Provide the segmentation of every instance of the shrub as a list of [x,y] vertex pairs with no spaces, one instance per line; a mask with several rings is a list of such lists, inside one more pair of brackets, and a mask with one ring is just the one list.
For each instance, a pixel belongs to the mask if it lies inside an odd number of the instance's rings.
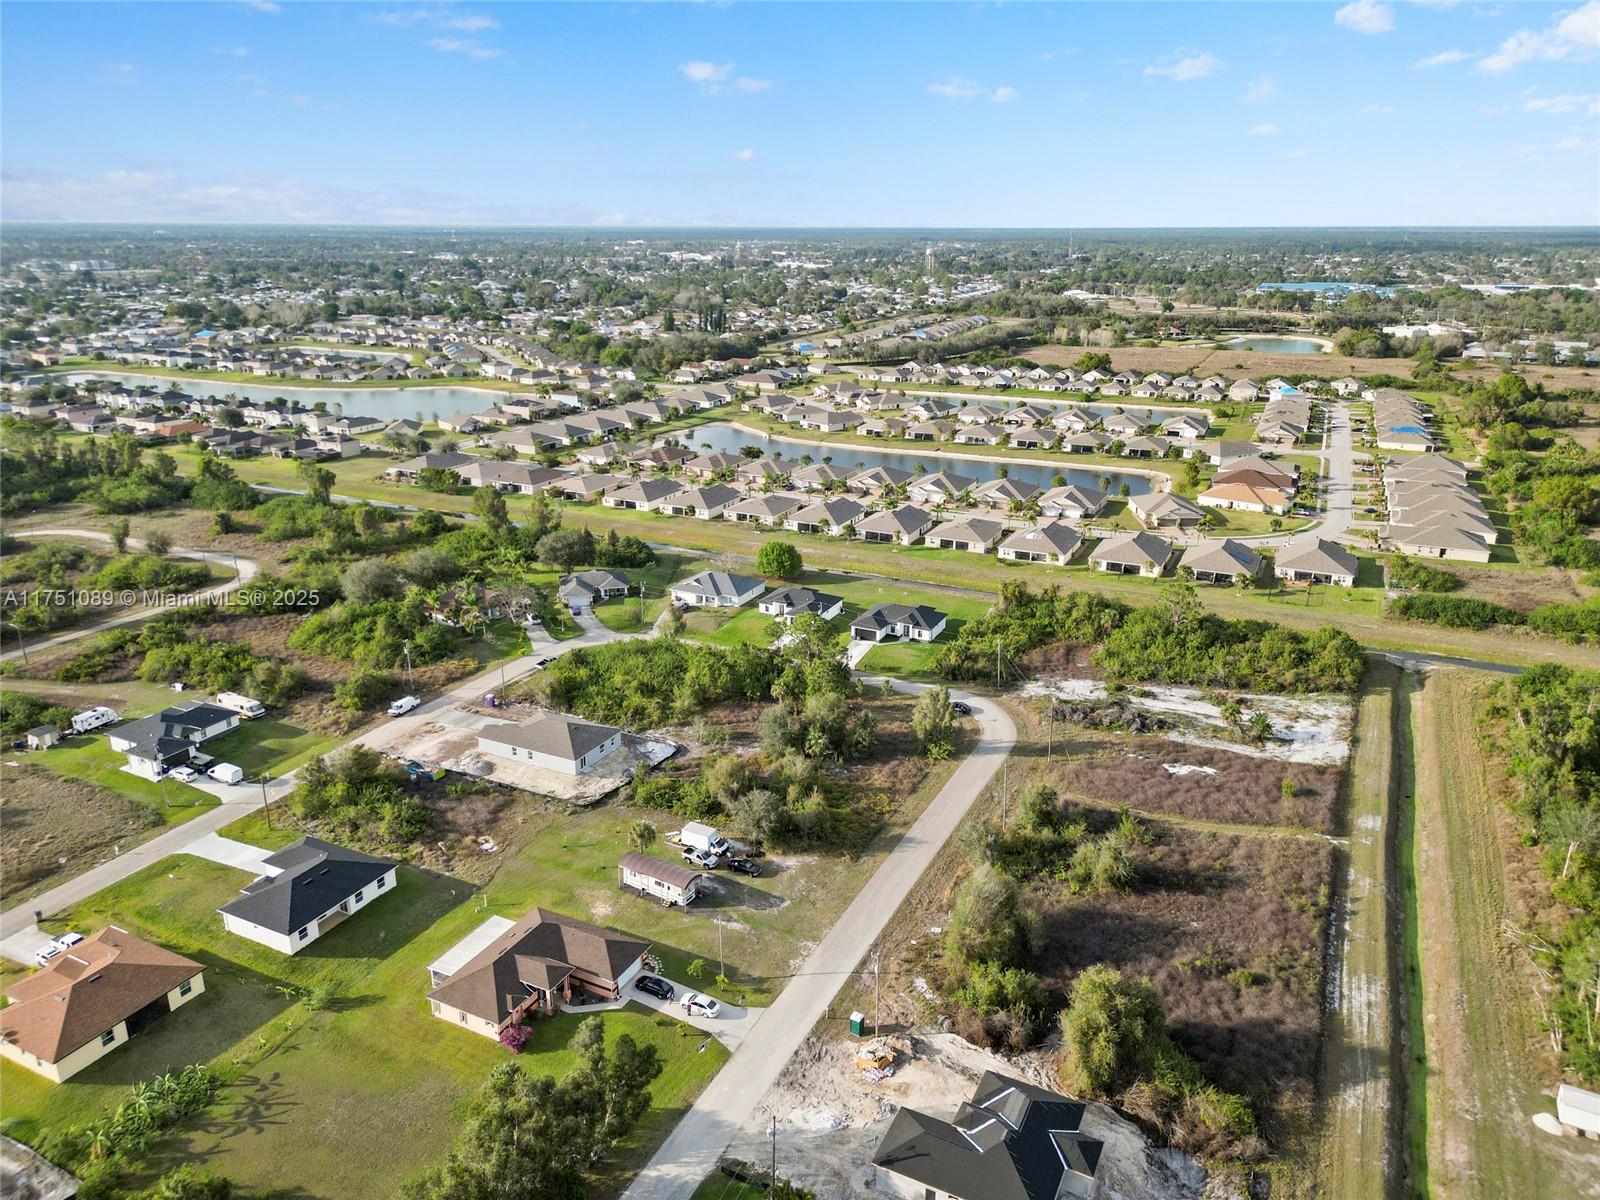
[[386,701],[398,691],[398,682],[395,676],[386,672],[364,669],[354,673],[336,686],[333,693],[334,701],[341,707],[351,711],[360,711],[372,708]]
[[770,578],[791,579],[798,577],[803,572],[803,563],[800,551],[791,543],[775,540],[765,543],[759,550],[756,561],[756,568],[759,573]]
[[1387,605],[1388,614],[1395,617],[1453,628],[1480,630],[1496,624],[1520,624],[1524,618],[1516,610],[1484,600],[1424,593],[1398,597]]
[[946,935],[946,948],[951,958],[958,963],[990,962],[1002,965],[1018,965],[1038,950],[1042,935],[1040,916],[1029,904],[1018,882],[986,865],[980,867],[958,888],[952,904],[950,922]]
[[1464,585],[1462,579],[1454,573],[1403,555],[1396,555],[1389,561],[1387,572],[1390,586],[1418,592],[1441,593],[1455,591]]
[[507,1026],[498,1032],[497,1039],[500,1044],[513,1053],[521,1054],[531,1036],[531,1028],[521,1024]]

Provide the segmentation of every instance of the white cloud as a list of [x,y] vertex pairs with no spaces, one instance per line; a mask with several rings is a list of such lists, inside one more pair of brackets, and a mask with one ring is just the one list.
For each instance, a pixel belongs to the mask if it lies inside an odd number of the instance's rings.
[[281,6],[273,0],[238,0],[240,6],[257,12],[275,16],[281,12]]
[[1334,20],[1337,25],[1365,35],[1375,35],[1390,32],[1394,26],[1394,16],[1392,8],[1378,0],[1353,0],[1334,13]]
[[693,60],[679,65],[678,72],[705,94],[721,94],[730,88],[735,91],[748,94],[764,92],[773,85],[770,79],[743,75],[734,77],[734,63],[717,63],[707,60]]
[[1019,92],[1012,86],[1000,86],[995,89],[990,98],[993,102],[1002,103],[1008,103],[1017,99]]
[[1528,112],[1539,112],[1555,115],[1568,115],[1581,112],[1587,115],[1600,115],[1600,95],[1588,94],[1567,94],[1539,97],[1524,92],[1524,110]]
[[1278,93],[1278,88],[1271,74],[1262,74],[1250,83],[1243,97],[1244,103],[1258,103],[1275,97]]
[[1426,70],[1452,64],[1474,58],[1474,54],[1458,49],[1452,48],[1420,59],[1413,63],[1413,69]]
[[1557,151],[1573,153],[1588,153],[1600,148],[1600,139],[1570,136],[1557,140],[1551,147]]
[[499,22],[490,15],[440,7],[410,7],[401,9],[381,11],[368,15],[367,20],[372,23],[384,24],[402,28],[423,27],[465,33],[476,33],[499,28]]
[[486,46],[475,39],[442,36],[428,39],[426,44],[440,53],[458,53],[477,60],[487,60],[501,57],[503,53],[502,49]]
[[974,100],[984,92],[983,86],[973,79],[961,77],[952,77],[944,81],[928,84],[926,90],[931,94],[953,100]]
[[735,161],[746,163],[753,161],[756,157],[756,153],[752,147],[744,147],[734,152],[732,157]]
[[1365,105],[1358,111],[1358,115],[1366,116],[1385,115],[1392,114],[1395,110],[1391,105],[1376,103],[1370,103]]
[[1286,152],[1284,156],[1287,159],[1302,159],[1309,156],[1310,152],[1308,148],[1301,147]]
[[1148,77],[1166,77],[1177,83],[1185,83],[1205,79],[1223,69],[1224,62],[1210,52],[1190,49],[1180,49],[1165,58],[1144,68],[1143,74]]
[[1280,131],[1277,125],[1269,123],[1262,123],[1251,128],[1249,132],[1254,136],[1271,136],[1275,135]]
[[216,55],[241,58],[250,56],[252,52],[250,48],[242,45],[222,46],[214,47],[211,52]]
[[1480,60],[1478,70],[1494,74],[1506,73],[1525,63],[1535,61],[1587,61],[1600,51],[1600,0],[1591,0],[1581,7],[1564,13],[1548,28],[1542,31],[1520,30],[1507,37],[1495,51]]

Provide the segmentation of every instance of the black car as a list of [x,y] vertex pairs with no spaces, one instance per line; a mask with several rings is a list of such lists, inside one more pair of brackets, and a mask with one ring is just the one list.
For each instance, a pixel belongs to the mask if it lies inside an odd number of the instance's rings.
[[758,877],[762,874],[760,865],[748,858],[737,857],[726,860],[723,865],[733,871],[751,877]]
[[643,975],[633,984],[636,990],[652,995],[663,1001],[672,1001],[675,997],[675,989],[667,982],[657,977],[650,975]]
[[950,706],[952,711],[956,714],[962,716],[970,716],[972,712],[970,705],[961,701],[952,701]]

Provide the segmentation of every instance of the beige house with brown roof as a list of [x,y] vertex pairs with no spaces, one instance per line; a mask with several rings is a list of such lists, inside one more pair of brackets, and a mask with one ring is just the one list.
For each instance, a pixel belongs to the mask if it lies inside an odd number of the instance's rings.
[[0,1011],[0,1056],[59,1084],[118,1048],[160,1016],[182,1006],[205,991],[202,964],[166,950],[112,925],[57,955],[45,969],[15,981],[5,991],[10,1004]]
[[623,988],[640,974],[649,945],[638,939],[537,907],[513,925],[494,917],[430,966],[431,991],[428,998],[433,1015],[491,1039],[527,1014],[554,1014],[561,1003],[587,997],[604,1001],[620,998]]

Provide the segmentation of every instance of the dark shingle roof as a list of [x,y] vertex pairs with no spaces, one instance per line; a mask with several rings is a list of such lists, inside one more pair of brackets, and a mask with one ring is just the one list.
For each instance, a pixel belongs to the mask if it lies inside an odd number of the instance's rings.
[[267,866],[279,868],[280,874],[261,876],[244,889],[240,896],[222,907],[219,911],[281,934],[290,934],[325,914],[396,866],[393,861],[360,853],[311,837],[306,837],[263,860]]

